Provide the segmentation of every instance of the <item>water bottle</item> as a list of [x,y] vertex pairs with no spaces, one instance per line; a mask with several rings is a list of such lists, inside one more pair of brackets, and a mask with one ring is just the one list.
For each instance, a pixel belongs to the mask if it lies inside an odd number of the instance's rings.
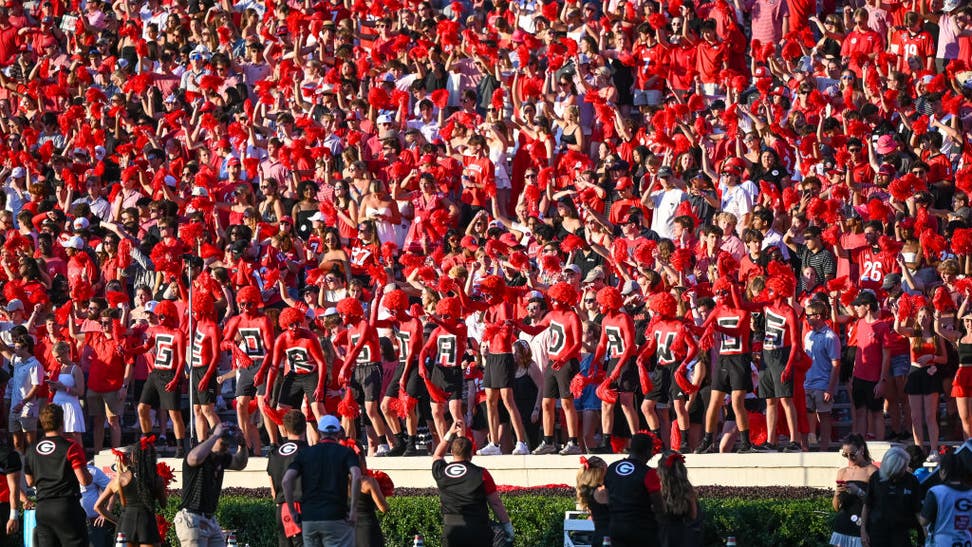
[[611,541],[610,537],[606,536],[605,536],[602,541],[602,547],[611,547]]
[[424,541],[422,536],[418,534],[414,535],[413,547],[424,547]]
[[729,536],[727,539],[726,543],[726,547],[736,547],[736,544],[737,545],[735,536]]
[[128,542],[127,541],[127,537],[124,533],[120,532],[116,536],[115,547],[127,547]]
[[230,532],[226,540],[226,547],[238,547],[238,544],[237,539],[234,532]]

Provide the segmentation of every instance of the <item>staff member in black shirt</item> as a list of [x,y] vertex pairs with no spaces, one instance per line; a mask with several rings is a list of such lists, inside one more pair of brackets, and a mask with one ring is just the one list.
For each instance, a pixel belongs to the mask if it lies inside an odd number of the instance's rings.
[[51,404],[41,410],[39,419],[44,437],[28,448],[25,454],[24,471],[26,485],[35,487],[37,497],[36,512],[35,545],[43,546],[88,547],[86,515],[80,504],[80,486],[90,484],[92,479],[88,471],[85,455],[81,446],[63,436],[63,410],[61,406]]
[[4,522],[3,517],[8,516],[5,526],[0,525],[0,547],[7,547],[18,546],[22,544],[22,534],[18,534],[19,530],[19,514],[18,509],[22,494],[21,489],[22,461],[20,456],[9,440],[0,445],[0,523]]
[[[287,537],[287,530],[284,525],[281,512],[285,502],[284,492],[282,484],[283,478],[289,466],[300,452],[308,447],[304,437],[306,426],[306,419],[300,411],[292,409],[283,416],[283,425],[286,435],[286,440],[275,450],[270,453],[268,457],[267,472],[271,480],[271,494],[276,505],[278,547],[303,547],[302,534],[298,533],[291,537]],[[298,503],[301,499],[300,480],[297,479],[293,498]]]
[[[220,423],[213,431],[211,436],[191,450],[183,462],[183,483],[182,500],[179,511],[174,518],[177,536],[182,545],[217,547],[224,547],[225,543],[220,526],[215,518],[225,469],[242,470],[246,467],[249,452],[242,444],[242,437],[236,425]],[[232,446],[238,447],[235,454],[229,453]]]
[[[317,423],[322,438],[318,444],[307,447],[296,456],[284,475],[282,483],[285,499],[292,514],[301,525],[304,546],[354,547],[358,500],[361,488],[361,473],[358,458],[353,451],[337,442],[342,430],[339,419],[331,415],[324,415]],[[299,512],[295,506],[297,479],[301,482],[301,506]]]
[[605,476],[604,484],[608,492],[610,517],[609,536],[614,547],[634,547],[658,544],[658,525],[655,515],[662,507],[659,478],[656,469],[648,467],[647,463],[654,454],[661,449],[661,441],[652,433],[638,433],[632,437],[629,448],[629,456],[610,465]]
[[[433,456],[432,472],[437,484],[443,516],[443,535],[441,543],[443,547],[492,547],[493,535],[489,520],[489,506],[503,526],[507,541],[513,543],[514,531],[505,507],[496,490],[495,483],[487,470],[471,463],[472,451],[472,442],[462,434],[463,426],[462,421],[456,421],[437,447]],[[444,458],[447,450],[451,450],[453,461],[448,464]]]

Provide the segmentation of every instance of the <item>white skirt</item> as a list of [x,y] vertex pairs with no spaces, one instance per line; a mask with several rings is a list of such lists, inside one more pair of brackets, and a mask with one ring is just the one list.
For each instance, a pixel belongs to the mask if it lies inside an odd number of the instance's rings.
[[862,543],[860,537],[851,536],[834,532],[830,539],[830,545],[841,547],[862,547]]
[[77,397],[60,397],[56,396],[53,402],[61,406],[64,412],[64,429],[65,433],[83,433],[86,431],[85,422],[85,416],[79,401]]

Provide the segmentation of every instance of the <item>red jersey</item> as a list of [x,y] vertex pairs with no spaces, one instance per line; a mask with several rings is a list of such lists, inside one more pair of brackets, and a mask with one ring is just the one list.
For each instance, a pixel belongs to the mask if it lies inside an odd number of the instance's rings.
[[908,30],[901,32],[898,36],[899,51],[897,52],[898,58],[898,70],[906,74],[911,74],[913,71],[908,60],[915,58],[919,60],[920,64],[920,70],[924,69],[927,65],[930,58],[934,58],[936,51],[936,44],[929,33],[923,31],[913,34]]
[[601,323],[601,335],[594,356],[593,363],[600,363],[605,355],[611,359],[617,359],[619,363],[624,363],[636,352],[633,320],[629,314],[621,312],[613,312],[604,316]]
[[657,366],[669,366],[690,360],[698,353],[698,348],[693,337],[688,331],[682,321],[675,319],[658,320],[646,333],[646,338],[649,342],[649,350],[653,349],[657,358]]
[[220,337],[218,327],[215,322],[209,319],[206,319],[195,322],[189,352],[189,365],[194,368],[206,368],[214,371],[218,363],[220,354],[219,349],[219,343]]
[[551,331],[548,340],[548,355],[552,361],[566,362],[571,359],[577,359],[582,345],[582,328],[580,319],[577,313],[572,310],[562,310],[554,309],[548,313],[540,324],[545,326]]
[[172,371],[181,372],[184,364],[186,343],[185,336],[181,331],[160,325],[147,328],[147,338],[145,347],[153,349],[155,357],[149,364],[150,371]]
[[894,272],[900,272],[900,267],[889,253],[884,253],[869,246],[866,246],[857,252],[855,260],[859,267],[861,281],[868,281],[878,283],[882,282],[885,276]]
[[415,318],[410,318],[399,322],[395,331],[395,335],[399,342],[399,361],[403,364],[408,364],[415,361],[421,351],[423,343],[423,327],[421,321]]
[[884,48],[883,40],[880,35],[870,30],[861,31],[853,30],[845,37],[842,45],[841,52],[842,56],[849,59],[849,68],[855,72],[860,78],[861,68],[854,58],[858,54],[871,57]]
[[765,326],[763,345],[763,350],[772,350],[792,347],[797,340],[796,330],[797,326],[797,320],[796,315],[792,307],[784,302],[779,304],[772,302],[764,308]]
[[696,66],[700,78],[703,83],[717,83],[721,72],[725,66],[727,55],[727,47],[725,42],[710,43],[703,40],[697,43],[696,52],[697,65]]
[[445,367],[455,367],[459,365],[466,349],[467,329],[465,323],[459,323],[449,329],[438,325],[431,333],[428,340],[422,349],[420,355],[420,361],[423,365],[427,358],[434,355],[433,362],[438,365]]
[[299,375],[312,374],[319,370],[326,371],[326,363],[320,343],[315,335],[308,330],[302,328],[295,331],[288,330],[282,333],[274,341],[273,357],[270,364],[272,373],[280,369],[281,365],[285,365],[284,373],[292,372]]
[[377,329],[365,320],[360,320],[356,323],[349,326],[346,332],[347,340],[345,362],[353,359],[354,365],[365,365],[380,362],[381,358],[379,339]]
[[239,334],[240,340],[237,345],[246,355],[252,359],[255,366],[261,364],[272,351],[273,345],[273,327],[268,317],[262,314],[250,315],[244,313],[232,317],[228,320],[224,328],[223,345],[222,349],[227,350],[231,349]]
[[719,306],[713,313],[713,317],[717,346],[721,355],[738,355],[750,353],[750,315],[748,311],[729,308],[725,306]]

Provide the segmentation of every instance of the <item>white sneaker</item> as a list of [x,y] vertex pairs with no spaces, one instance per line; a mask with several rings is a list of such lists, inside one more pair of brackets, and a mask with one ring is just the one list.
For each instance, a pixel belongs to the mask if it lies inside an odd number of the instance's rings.
[[387,456],[390,451],[390,448],[388,444],[380,444],[377,448],[375,452],[375,457],[382,457]]
[[583,452],[578,444],[572,442],[568,442],[562,449],[559,453],[561,455],[575,455],[582,454]]
[[530,451],[527,444],[522,441],[518,441],[516,445],[513,451],[512,450],[512,455],[529,455]]
[[484,456],[502,455],[502,451],[500,447],[493,443],[488,443],[487,445],[477,451],[477,455]]

